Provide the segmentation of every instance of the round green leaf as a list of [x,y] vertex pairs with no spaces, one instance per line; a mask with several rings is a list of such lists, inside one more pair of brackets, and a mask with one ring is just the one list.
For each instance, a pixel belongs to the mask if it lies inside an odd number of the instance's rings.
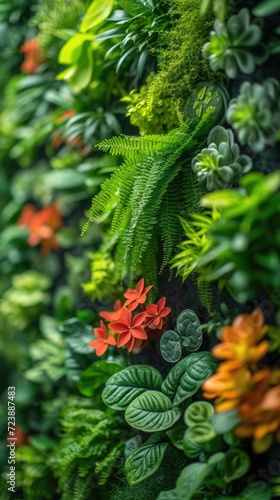
[[190,351],[194,351],[198,350],[202,343],[202,333],[200,329],[200,322],[196,314],[190,309],[186,309],[178,316],[177,323],[177,331],[182,338],[182,342],[183,346],[187,348]]
[[216,465],[224,461],[226,454],[222,452],[218,452],[209,457],[208,461],[207,461],[209,465]]
[[238,449],[232,449],[226,454],[225,461],[225,469],[224,480],[229,483],[234,480],[244,476],[248,471],[250,467],[250,460],[249,456],[245,451]]
[[214,409],[212,405],[210,403],[201,401],[202,402],[195,402],[190,405],[187,409],[184,415],[184,419],[185,421],[188,426],[193,426],[199,423],[202,423],[209,422],[214,413]]
[[190,458],[195,458],[199,456],[203,448],[202,446],[190,441],[188,437],[188,428],[185,432],[183,440],[183,449],[186,456]]
[[129,405],[125,413],[125,418],[129,425],[137,429],[148,432],[153,432],[168,429],[180,418],[182,411],[179,407],[172,407],[172,403],[166,395],[157,391],[146,391],[135,399]]
[[197,353],[193,353],[179,361],[171,370],[162,384],[161,389],[170,399],[173,399],[174,404],[179,404],[186,399],[196,393],[206,379],[208,379],[214,372],[217,366],[217,362],[209,352],[201,352]]
[[150,389],[160,389],[162,378],[160,373],[154,368],[148,365],[133,365],[117,373],[108,379],[108,380],[102,394],[102,398],[105,404],[112,408],[119,410],[125,410],[133,400],[146,391]]
[[162,462],[168,443],[164,442],[165,443],[156,443],[158,444],[151,443],[145,444],[132,453],[126,460],[124,468],[128,483],[131,486],[138,483],[142,481],[154,473],[158,469]]
[[118,372],[123,368],[120,365],[115,363],[111,363],[101,360],[103,361],[97,361],[91,364],[88,369],[83,372],[78,382],[78,389],[84,396],[91,397],[98,388],[105,384],[109,377]]
[[180,336],[176,332],[172,330],[167,330],[162,336],[160,342],[160,347],[161,353],[164,359],[169,362],[174,363],[178,361],[181,357],[182,353],[181,340]]
[[206,423],[200,423],[191,427],[187,430],[187,439],[192,442],[196,444],[202,444],[207,443],[216,437],[216,434],[212,426],[209,422],[204,422]]

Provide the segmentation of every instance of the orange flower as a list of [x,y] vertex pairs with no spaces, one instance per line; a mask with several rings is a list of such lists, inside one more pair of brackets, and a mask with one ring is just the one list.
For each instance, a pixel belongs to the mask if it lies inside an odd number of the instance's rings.
[[23,209],[17,224],[22,226],[26,226],[29,232],[28,242],[30,246],[36,246],[41,243],[42,254],[46,255],[53,249],[59,248],[59,245],[55,233],[60,227],[62,223],[61,215],[56,204],[52,204],[45,207],[41,210],[36,212],[35,207],[30,204],[26,204]]
[[100,323],[100,327],[94,328],[93,330],[97,338],[98,339],[94,340],[88,344],[88,346],[95,349],[96,351],[96,355],[98,356],[102,356],[107,350],[109,345],[116,345],[116,340],[113,336],[108,334],[107,329],[103,321],[101,319]]
[[153,285],[144,288],[144,280],[142,277],[138,283],[135,290],[129,289],[124,295],[124,296],[127,300],[124,304],[125,307],[128,306],[129,310],[132,311],[137,308],[138,304],[144,304],[147,299],[147,294],[149,291],[153,286]]
[[262,311],[259,309],[255,309],[251,315],[246,314],[242,314],[236,317],[232,325],[223,328],[221,338],[223,342],[219,344],[212,349],[212,353],[216,358],[229,360],[228,361],[220,365],[219,370],[225,371],[229,371],[237,369],[245,365],[250,366],[260,360],[266,353],[269,347],[269,342],[265,340],[258,345],[255,344],[263,337],[267,330],[267,326],[263,326],[264,319]]
[[146,312],[141,313],[137,314],[133,317],[131,311],[126,308],[122,308],[119,321],[116,321],[109,324],[109,328],[113,331],[119,335],[117,343],[117,347],[121,347],[125,345],[130,352],[134,347],[138,347],[141,345],[142,341],[148,339],[147,334],[144,329],[144,327],[146,316]]
[[247,368],[243,367],[230,373],[230,377],[228,372],[218,371],[203,383],[202,388],[204,392],[203,396],[207,399],[212,399],[216,398],[215,405],[217,411],[225,411],[237,407],[243,395],[247,393],[252,386],[252,376],[250,372]]
[[35,72],[38,67],[44,60],[42,56],[41,50],[38,38],[34,38],[26,41],[21,45],[19,52],[25,55],[24,60],[20,67],[21,71],[30,74],[36,73]]
[[150,304],[146,306],[147,317],[146,318],[146,326],[150,326],[148,327],[152,329],[157,329],[161,330],[163,328],[164,318],[166,319],[166,317],[171,311],[170,307],[165,307],[166,299],[166,297],[162,297],[157,303],[158,304]]
[[111,312],[107,311],[102,311],[99,313],[100,317],[101,317],[107,321],[112,322],[118,321],[120,319],[120,315],[122,307],[121,302],[120,300],[116,300],[114,306],[114,311]]

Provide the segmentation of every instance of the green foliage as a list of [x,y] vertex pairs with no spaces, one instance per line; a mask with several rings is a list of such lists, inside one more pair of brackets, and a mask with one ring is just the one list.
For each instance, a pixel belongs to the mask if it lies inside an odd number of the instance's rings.
[[188,407],[184,415],[184,419],[187,425],[189,426],[193,426],[199,423],[202,423],[209,422],[214,413],[214,409],[212,405],[210,403],[202,401],[198,401],[200,402],[195,402],[188,406]]
[[104,22],[110,14],[113,8],[114,0],[93,0],[90,4],[82,21],[80,29],[82,33],[91,30],[95,28]]
[[133,89],[128,95],[121,99],[127,105],[127,112],[126,116],[129,116],[131,124],[139,128],[140,135],[151,134],[161,134],[166,133],[172,129],[178,127],[178,118],[174,104],[170,98],[163,99],[154,93],[154,94],[149,95],[149,91],[156,77],[155,73],[150,73],[146,80],[145,85],[142,86],[139,91]]
[[212,4],[212,8],[216,18],[221,22],[223,22],[226,14],[227,6],[229,2],[228,0],[201,0],[201,15],[205,15]]
[[103,360],[92,363],[84,372],[83,372],[78,382],[78,386],[80,393],[84,396],[90,397],[94,395],[95,391],[101,387],[107,382],[108,378],[122,369],[121,365],[114,363],[109,363]]
[[185,309],[178,317],[176,330],[167,330],[162,336],[160,342],[160,347],[163,358],[170,362],[176,362],[181,358],[182,352],[182,347],[185,347],[190,352],[198,350],[202,342],[202,334],[200,328],[200,322],[196,314],[191,309]]
[[110,256],[109,252],[102,251],[102,249],[90,254],[89,257],[91,261],[90,264],[91,278],[89,282],[83,284],[83,291],[93,300],[100,300],[104,299],[113,300],[121,295],[123,288],[120,284],[121,278],[120,273],[117,268],[115,260]]
[[108,414],[100,409],[95,409],[91,400],[73,397],[68,400],[67,406],[63,412],[60,423],[62,428],[61,438],[50,459],[51,465],[58,480],[62,500],[81,500],[87,498],[90,492],[99,485],[103,485],[108,481],[117,460],[121,455],[124,447],[124,438],[126,430],[125,422],[120,415]]
[[202,51],[203,57],[208,60],[213,71],[224,69],[227,75],[231,78],[236,78],[238,69],[247,74],[253,74],[256,64],[262,64],[268,57],[268,48],[261,42],[262,36],[262,31],[257,21],[251,22],[249,10],[245,8],[229,18],[226,24],[221,23],[217,18],[214,24],[214,30],[210,34],[210,42],[204,44]]
[[[103,215],[116,202],[116,206],[110,235],[112,246],[116,244],[116,261],[124,275],[126,270],[131,273],[142,260],[149,259],[149,255],[153,255],[153,239],[154,233],[158,228],[163,247],[163,258],[162,267],[167,263],[171,256],[174,248],[181,235],[181,229],[177,216],[182,210],[188,214],[196,208],[199,194],[199,189],[196,193],[196,184],[188,166],[190,157],[204,135],[204,128],[209,120],[210,109],[194,130],[191,122],[187,122],[179,129],[175,129],[167,135],[147,136],[140,138],[119,137],[103,141],[100,145],[100,149],[107,151],[109,147],[113,154],[122,154],[126,156],[126,160],[102,186],[100,192],[93,200],[90,212],[89,222]],[[84,230],[88,227],[87,223]]]
[[240,183],[242,189],[218,191],[207,195],[203,198],[203,205],[209,208],[222,210],[222,217],[212,226],[208,236],[211,242],[206,253],[197,260],[197,270],[204,272],[207,268],[210,274],[202,276],[204,281],[223,280],[229,290],[238,302],[243,302],[252,297],[265,286],[269,289],[275,289],[279,287],[279,274],[277,270],[280,266],[279,259],[279,241],[276,222],[280,197],[278,190],[280,183],[280,172],[276,171],[266,176],[260,173],[251,173],[243,177]]
[[24,493],[24,498],[27,500],[38,500],[38,498],[45,500],[53,500],[53,492],[56,486],[53,473],[48,463],[48,457],[51,451],[49,447],[44,446],[40,449],[34,442],[35,446],[21,446],[17,448],[16,454],[18,466],[17,475],[17,487],[21,487]]
[[269,338],[269,350],[273,352],[273,351],[277,351],[280,352],[280,328],[278,327],[269,325],[267,334]]
[[50,280],[48,276],[41,274],[34,270],[29,270],[17,275],[12,276],[11,283],[11,287],[5,291],[0,302],[0,313],[10,325],[19,329],[23,329],[37,319],[40,314],[45,310],[47,305],[49,304],[50,298],[48,290],[50,286]]
[[245,82],[241,85],[239,94],[236,98],[231,100],[229,108],[227,112],[227,120],[232,126],[237,133],[239,142],[244,145],[248,145],[253,151],[258,152],[262,151],[266,145],[274,145],[277,140],[276,132],[280,129],[279,116],[279,101],[280,85],[279,81],[274,78],[267,78],[262,84]]
[[254,6],[253,13],[254,15],[262,17],[262,16],[266,16],[271,15],[279,11],[280,9],[279,2],[276,0],[263,0],[262,2],[255,7]]
[[229,129],[227,130],[220,126],[215,126],[208,136],[207,143],[208,147],[202,150],[192,161],[192,169],[197,175],[200,182],[206,182],[206,186],[209,191],[230,187],[238,181],[244,173],[247,173],[252,167],[252,161],[250,157],[246,155],[240,155],[239,147],[234,141],[233,132]]
[[247,453],[242,450],[238,449],[232,449],[226,454],[225,461],[225,471],[224,478],[226,482],[230,482],[244,476],[248,471],[250,467],[250,459]]
[[208,11],[206,16],[200,17],[200,8],[201,0],[169,0],[172,7],[173,24],[171,29],[164,31],[160,39],[161,44],[158,58],[160,70],[154,82],[154,87],[153,92],[161,97],[168,97],[174,100],[184,100],[189,92],[191,92],[196,84],[202,81],[208,82],[221,81],[222,77],[218,74],[214,74],[209,67],[208,63],[201,57],[201,49],[203,45],[208,39],[210,30],[215,17]]
[[[184,109],[184,115],[186,119],[191,118],[199,121],[209,107],[212,107],[212,124],[220,125],[219,124],[224,124],[226,112],[230,98],[230,96],[227,90],[224,86],[217,83],[214,84],[202,82],[195,86],[191,92],[187,97]],[[211,132],[212,127],[207,131]]]

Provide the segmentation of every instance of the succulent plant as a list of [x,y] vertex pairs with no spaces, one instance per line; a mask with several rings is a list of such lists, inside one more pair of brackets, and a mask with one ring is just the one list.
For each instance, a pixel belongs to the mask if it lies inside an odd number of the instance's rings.
[[248,145],[256,152],[262,151],[266,145],[273,145],[277,140],[277,133],[280,128],[280,82],[273,78],[268,78],[262,84],[245,82],[241,86],[239,95],[235,98],[231,100],[227,113],[227,120],[237,133],[239,142],[243,145]]
[[207,142],[208,147],[202,150],[192,161],[192,169],[197,175],[200,182],[206,182],[207,189],[211,191],[215,189],[221,189],[226,187],[230,187],[240,179],[243,174],[248,172],[252,167],[252,161],[250,157],[246,155],[240,155],[239,145],[234,142],[234,138],[232,130],[227,130],[220,126],[215,126],[209,134]]
[[210,34],[210,42],[204,44],[202,51],[203,57],[209,60],[211,68],[215,71],[223,69],[230,78],[236,78],[237,74],[238,68],[245,74],[252,74],[255,69],[255,65],[263,63],[268,58],[268,47],[263,43],[261,43],[262,35],[262,30],[257,19],[251,22],[249,10],[246,7],[237,14],[230,17],[226,24],[221,23],[217,18],[214,23],[214,30]]

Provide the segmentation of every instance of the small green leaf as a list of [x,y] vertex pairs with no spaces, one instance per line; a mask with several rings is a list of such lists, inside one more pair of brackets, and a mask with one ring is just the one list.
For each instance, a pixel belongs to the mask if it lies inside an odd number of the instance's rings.
[[179,499],[190,500],[194,494],[213,470],[213,466],[208,464],[202,463],[194,463],[187,466],[181,473],[177,481],[176,486],[176,492]]
[[187,439],[192,442],[199,445],[202,444],[207,443],[212,440],[216,437],[216,434],[212,426],[209,422],[203,422],[205,423],[200,423],[191,427],[187,430]]
[[182,450],[183,450],[183,442],[184,436],[186,429],[185,425],[181,424],[172,429],[166,433],[170,439],[173,445],[174,446],[179,449]]
[[129,425],[130,425],[134,428],[147,432],[153,432],[168,429],[180,418],[182,411],[179,407],[172,407],[172,403],[166,395],[158,391],[146,391],[135,399],[130,404],[125,413],[125,418]]
[[251,484],[245,488],[242,492],[242,500],[254,500],[258,499],[265,500],[270,500],[272,497],[272,491],[270,485],[262,481],[258,481],[252,484]]
[[168,444],[167,442],[155,443],[151,443],[147,442],[135,451],[127,458],[125,463],[124,468],[128,483],[131,486],[140,482],[144,480],[158,470],[158,469],[162,462],[166,448],[167,448]]
[[112,376],[107,382],[102,394],[103,401],[110,407],[119,410],[125,410],[132,401],[147,390],[152,389],[160,389],[162,378],[160,373],[154,368],[148,365],[133,365]]
[[200,322],[196,314],[190,309],[186,309],[178,316],[177,323],[177,331],[182,338],[182,344],[190,351],[194,351],[198,350],[202,343],[202,333],[200,327]]
[[209,465],[215,465],[219,464],[224,461],[226,454],[222,452],[218,452],[210,456],[207,461]]
[[184,418],[185,421],[188,426],[193,426],[199,423],[202,423],[209,422],[211,418],[214,414],[214,409],[212,405],[210,403],[201,401],[202,402],[195,402],[190,405],[187,409],[185,413]]
[[257,5],[252,11],[255,16],[261,16],[259,17],[271,15],[279,11],[280,11],[280,7],[279,0],[264,0],[264,1]]
[[224,480],[228,483],[236,479],[243,477],[248,471],[250,467],[250,459],[248,454],[242,450],[238,449],[232,449],[226,454],[225,461],[225,469]]
[[185,432],[183,439],[183,449],[186,456],[190,458],[195,458],[199,456],[203,448],[202,446],[190,441],[188,437],[188,428]]
[[107,361],[96,361],[86,370],[82,374],[78,382],[78,389],[84,396],[91,397],[95,391],[105,384],[109,377],[118,372],[123,368],[119,364],[106,362]]
[[113,8],[114,0],[93,0],[93,1],[88,8],[80,26],[80,31],[83,33],[99,25],[105,21],[110,14]]
[[174,363],[178,361],[181,357],[182,353],[181,340],[180,336],[176,332],[172,330],[167,330],[162,336],[160,342],[160,347],[161,353],[164,359],[169,362]]
[[162,384],[161,390],[171,398],[175,404],[179,404],[189,397],[196,393],[206,379],[208,379],[214,372],[217,366],[217,361],[213,358],[209,352],[200,352],[198,353],[193,353],[188,356],[177,363],[171,370]]

